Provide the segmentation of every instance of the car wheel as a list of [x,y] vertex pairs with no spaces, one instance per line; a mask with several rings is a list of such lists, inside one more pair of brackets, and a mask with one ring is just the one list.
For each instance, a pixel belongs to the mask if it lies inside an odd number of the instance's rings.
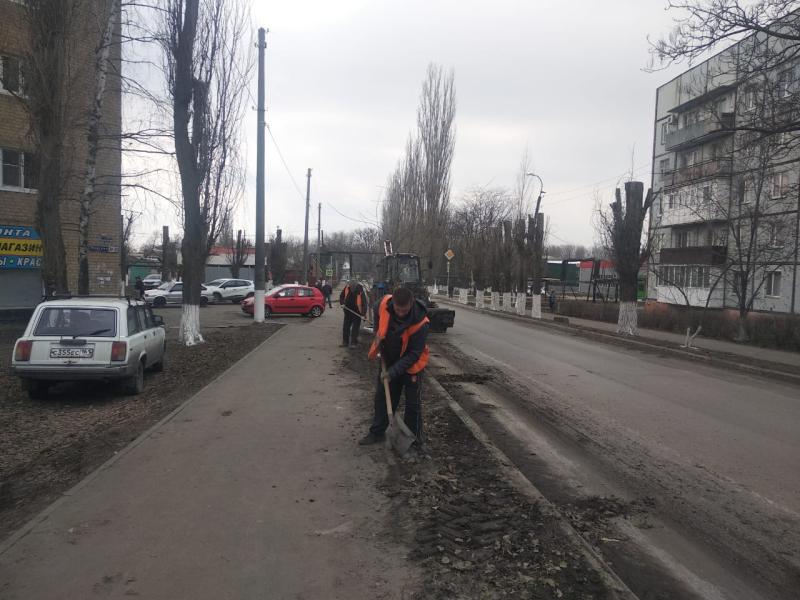
[[31,400],[43,400],[47,398],[50,385],[50,382],[38,380],[27,380],[25,385],[27,390],[28,395]]
[[268,305],[265,305],[264,312],[264,316],[266,317],[270,317],[271,315],[272,310],[271,309]]
[[214,301],[215,303],[219,303],[222,302],[223,298],[221,294],[219,292],[215,292],[213,293]]
[[153,302],[153,306],[158,308],[160,307],[164,307],[166,303],[166,299],[162,296],[160,296],[155,298]]
[[152,364],[152,370],[155,372],[161,372],[164,370],[166,357],[166,350],[164,347],[161,360],[156,363]]
[[238,304],[241,300],[241,298],[234,298],[230,301],[234,304]]
[[319,306],[313,306],[309,314],[311,317],[316,318],[320,317],[322,313],[322,308]]
[[204,306],[208,305],[209,301],[209,299],[205,296],[201,296],[200,301],[200,306]]
[[144,389],[144,365],[142,361],[139,361],[137,368],[136,373],[125,381],[125,392],[129,395],[136,395],[141,394]]

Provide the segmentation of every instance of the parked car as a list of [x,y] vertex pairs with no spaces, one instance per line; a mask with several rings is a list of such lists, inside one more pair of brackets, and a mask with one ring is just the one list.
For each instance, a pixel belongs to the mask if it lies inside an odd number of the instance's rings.
[[[145,291],[145,298],[146,303],[155,307],[161,307],[170,304],[182,304],[183,298],[182,292],[183,288],[183,282],[176,281],[162,283],[157,289]],[[203,285],[201,285],[201,298],[200,302],[201,306],[207,305],[213,298],[212,293]]]
[[161,275],[157,273],[151,273],[143,278],[142,281],[144,285],[145,290],[154,289],[160,286],[162,283]]
[[49,387],[56,382],[78,380],[120,380],[129,394],[140,394],[144,389],[144,369],[163,370],[165,358],[165,331],[162,317],[153,314],[152,309],[143,302],[134,299],[87,297],[49,300],[37,305],[22,336],[15,343],[11,369],[13,374],[23,379],[30,397],[35,400],[46,397]]
[[[265,316],[272,314],[300,314],[318,317],[322,315],[325,309],[325,303],[322,293],[316,288],[299,285],[283,285],[275,288],[265,295]],[[245,314],[254,315],[254,297],[244,298],[241,304],[241,309]]]
[[238,303],[243,299],[254,294],[254,282],[249,280],[225,278],[215,280],[205,284],[206,288],[211,292],[214,302],[219,303],[225,301],[230,301],[234,303]]

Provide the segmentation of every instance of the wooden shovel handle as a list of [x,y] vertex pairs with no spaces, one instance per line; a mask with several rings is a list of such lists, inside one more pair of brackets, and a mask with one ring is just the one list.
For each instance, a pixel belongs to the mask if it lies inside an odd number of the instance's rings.
[[393,412],[391,395],[390,390],[388,379],[384,377],[387,372],[385,361],[382,357],[381,359],[381,379],[383,383],[384,387],[385,397],[387,408],[387,412],[389,420],[391,420],[393,416]]

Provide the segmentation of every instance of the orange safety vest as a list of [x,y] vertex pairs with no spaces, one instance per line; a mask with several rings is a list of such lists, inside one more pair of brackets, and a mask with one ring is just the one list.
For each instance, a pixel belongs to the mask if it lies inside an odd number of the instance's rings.
[[[358,294],[356,302],[357,304],[358,311],[360,314],[364,314],[363,307],[363,294]],[[348,284],[343,291],[344,299],[345,304],[350,293],[349,285]]]
[[[392,296],[389,293],[382,298],[379,307],[379,317],[378,330],[370,348],[368,356],[371,360],[377,358],[380,348],[380,344],[386,336],[388,332],[390,316],[388,309],[388,303]],[[407,349],[410,338],[426,324],[430,322],[426,315],[421,321],[410,326],[402,332],[402,337],[401,356],[405,354]],[[418,360],[406,372],[410,374],[416,374],[423,370],[427,365],[429,358],[429,349],[427,343]]]

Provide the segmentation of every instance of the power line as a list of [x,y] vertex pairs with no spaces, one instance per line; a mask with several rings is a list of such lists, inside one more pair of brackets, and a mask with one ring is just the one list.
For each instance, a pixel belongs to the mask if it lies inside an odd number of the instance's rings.
[[[584,189],[594,187],[600,184],[618,180],[622,176],[631,172],[629,171],[624,171],[621,175],[598,181],[593,183],[587,184],[568,190],[556,192],[547,192],[548,197],[573,193]],[[634,169],[634,173],[641,171],[642,169],[650,167],[650,163],[646,163],[639,166]]]

